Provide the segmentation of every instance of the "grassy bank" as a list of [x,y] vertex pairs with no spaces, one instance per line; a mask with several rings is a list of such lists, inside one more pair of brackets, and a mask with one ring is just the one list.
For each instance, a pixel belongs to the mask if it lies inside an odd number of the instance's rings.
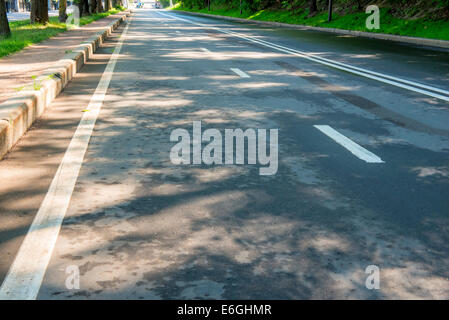
[[[14,21],[10,23],[11,33],[12,33],[10,38],[0,40],[0,58],[15,52],[19,51],[28,46],[45,40],[67,30],[66,24],[58,22],[58,17],[50,17],[48,25],[30,24],[29,20]],[[124,8],[118,8],[105,12],[82,17],[81,16],[80,23],[81,25],[85,25],[100,19],[124,10]]]
[[243,18],[251,20],[270,21],[293,24],[331,28],[391,34],[445,40],[449,40],[449,21],[424,19],[409,20],[397,18],[391,15],[388,9],[381,7],[380,14],[380,29],[376,30],[368,30],[364,24],[368,15],[363,12],[353,13],[345,15],[334,14],[331,23],[327,22],[327,13],[321,13],[309,18],[308,10],[300,9],[295,12],[284,10],[262,10],[252,13],[245,11],[240,15],[239,8],[230,9],[223,7],[212,7],[210,11],[203,9],[193,9],[183,6],[179,3],[171,9],[196,12]]

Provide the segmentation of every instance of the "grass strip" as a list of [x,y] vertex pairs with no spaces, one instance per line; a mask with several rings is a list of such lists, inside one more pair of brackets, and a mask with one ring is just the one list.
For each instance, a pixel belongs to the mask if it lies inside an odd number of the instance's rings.
[[[66,24],[58,21],[58,17],[49,17],[49,23],[45,25],[37,24],[30,24],[30,19],[10,22],[11,33],[11,37],[4,39],[0,39],[0,58],[21,50],[26,47],[52,37],[68,29]],[[107,12],[93,14],[88,16],[84,16],[80,18],[80,25],[85,25],[119,12],[124,10],[126,8],[114,8]]]

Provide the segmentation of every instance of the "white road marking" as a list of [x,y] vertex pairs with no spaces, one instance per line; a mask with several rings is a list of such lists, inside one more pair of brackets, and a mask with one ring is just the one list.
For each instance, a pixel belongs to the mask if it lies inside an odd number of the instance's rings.
[[199,49],[206,53],[211,53],[211,51],[206,48],[201,48]]
[[232,71],[238,75],[242,78],[250,78],[250,76],[244,72],[237,68],[230,68],[231,70]]
[[329,59],[313,55],[313,54],[293,49],[256,38],[256,37],[245,35],[200,23],[194,22],[187,19],[176,17],[158,12],[161,15],[171,17],[175,19],[183,21],[206,28],[215,30],[256,43],[286,53],[296,56],[318,63],[364,77],[418,93],[436,98],[444,101],[449,102],[449,91],[438,88],[432,86],[419,83],[380,73],[342,63]]
[[379,157],[371,152],[367,150],[329,126],[327,125],[314,125],[315,129],[316,128],[329,137],[342,146],[348,150],[357,157],[362,160],[368,163],[384,163],[384,161]]
[[72,195],[90,138],[110,83],[116,63],[131,21],[130,18],[118,42],[87,108],[88,112],[85,112],[73,136],[62,161],[54,177],[47,193],[37,213],[0,289],[0,300],[10,299],[15,300],[29,300],[36,299],[55,245],[58,235]]

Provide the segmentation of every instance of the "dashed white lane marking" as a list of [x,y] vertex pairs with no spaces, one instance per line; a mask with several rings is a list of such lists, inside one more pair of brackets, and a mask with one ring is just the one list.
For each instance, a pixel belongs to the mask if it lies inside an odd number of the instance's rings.
[[327,125],[314,125],[315,129],[316,128],[336,142],[348,150],[357,157],[362,160],[368,163],[385,163],[381,158],[369,151],[359,145],[340,133],[331,127]]
[[242,34],[201,23],[194,22],[188,19],[181,18],[172,16],[172,15],[156,12],[160,15],[183,21],[206,28],[218,31],[255,43],[286,53],[296,56],[337,69],[341,70],[367,78],[418,93],[436,98],[444,101],[449,102],[449,91],[428,85],[415,82],[384,74],[342,63],[329,59],[317,56],[311,53],[297,50],[259,39],[255,37]]
[[232,71],[238,75],[242,78],[250,78],[250,76],[244,72],[237,68],[230,68],[231,70]]
[[37,213],[0,289],[0,299],[27,300],[36,299],[40,288],[60,230],[62,222],[66,213],[91,135],[102,105],[113,74],[114,69],[131,21],[130,18],[118,42],[87,108],[88,112],[85,112],[74,134],[46,195]]

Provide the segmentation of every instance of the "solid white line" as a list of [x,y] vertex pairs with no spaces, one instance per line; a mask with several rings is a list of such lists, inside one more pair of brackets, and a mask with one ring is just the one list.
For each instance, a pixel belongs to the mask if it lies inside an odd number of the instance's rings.
[[231,70],[232,71],[238,75],[242,78],[250,78],[250,76],[241,70],[237,68],[230,68]]
[[[380,73],[342,63],[330,59],[319,57],[309,53],[293,49],[255,38],[251,36],[245,35],[200,23],[194,22],[190,20],[169,15],[158,12],[158,14],[170,17],[206,28],[215,30],[237,37],[242,38],[248,41],[260,44],[264,46],[297,56],[318,63],[337,69],[361,76],[367,78],[388,84],[414,92],[433,97],[444,101],[449,102],[449,91],[423,84]],[[438,92],[442,94],[434,93]]]
[[368,163],[385,163],[381,158],[369,151],[359,145],[340,133],[331,127],[327,125],[314,125],[315,129],[316,128],[329,137],[342,146],[348,150],[357,157],[362,160]]
[[46,195],[36,215],[13,263],[0,289],[0,299],[28,300],[36,299],[55,245],[65,215],[70,201],[71,197],[95,123],[101,108],[114,71],[115,66],[131,21],[130,18],[119,40],[94,93],[84,114],[74,134]]

